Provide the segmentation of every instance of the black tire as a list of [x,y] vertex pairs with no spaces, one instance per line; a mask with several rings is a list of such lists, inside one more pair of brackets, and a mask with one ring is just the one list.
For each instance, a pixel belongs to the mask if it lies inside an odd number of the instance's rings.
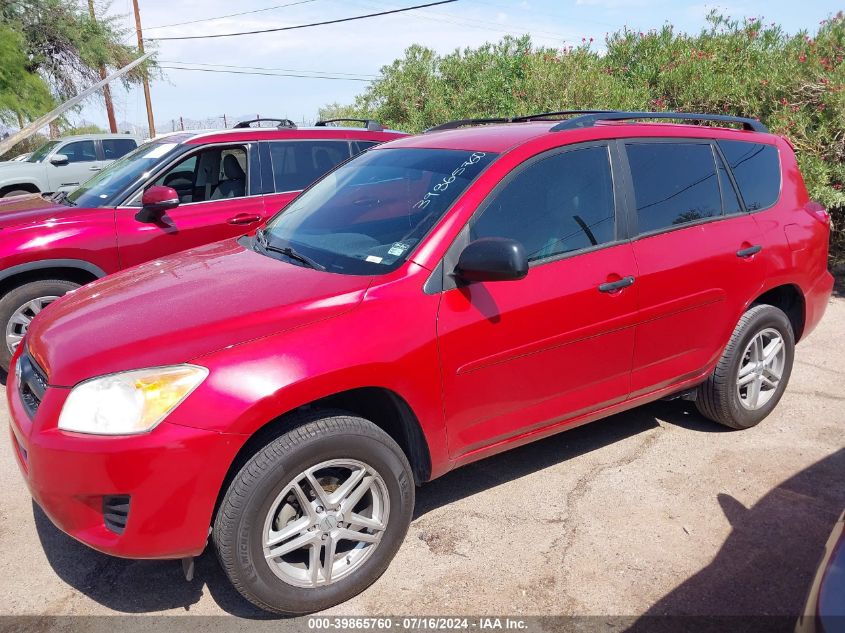
[[[368,420],[340,411],[325,411],[295,416],[290,422],[296,427],[267,444],[251,457],[232,480],[215,517],[212,536],[221,565],[237,591],[249,601],[263,610],[286,615],[299,615],[325,609],[349,599],[364,590],[381,576],[400,547],[412,518],[415,492],[412,471],[405,455],[393,439]],[[353,459],[366,463],[377,471],[386,485],[390,506],[386,528],[378,545],[356,570],[330,584],[316,587],[299,587],[278,578],[264,558],[263,545],[264,522],[274,501],[295,476],[307,469],[332,459]]]
[[18,196],[31,195],[33,192],[27,190],[19,189],[14,189],[5,192],[2,197],[5,198],[15,197]]
[[[785,313],[776,307],[761,304],[750,307],[740,319],[714,371],[703,384],[699,386],[696,399],[696,406],[701,414],[712,420],[734,429],[747,429],[756,425],[772,412],[782,396],[790,378],[794,357],[794,335],[791,323]],[[773,328],[780,334],[784,342],[785,355],[783,371],[781,377],[770,399],[758,409],[748,409],[741,404],[736,385],[737,378],[746,348],[756,335],[767,328]]]
[[39,280],[25,283],[14,288],[5,294],[0,301],[0,333],[3,337],[0,346],[0,366],[4,370],[8,371],[12,353],[8,348],[6,341],[7,324],[16,311],[30,301],[42,297],[54,296],[59,297],[79,287],[79,284],[70,281],[57,279]]

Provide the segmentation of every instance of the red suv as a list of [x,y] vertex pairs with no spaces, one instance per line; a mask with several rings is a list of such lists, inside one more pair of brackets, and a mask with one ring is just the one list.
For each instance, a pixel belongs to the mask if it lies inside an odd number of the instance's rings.
[[[7,388],[14,453],[33,496],[59,528],[100,551],[130,558],[180,558],[189,566],[211,535],[224,570],[243,596],[270,612],[301,613],[322,609],[354,596],[380,576],[399,547],[413,514],[415,486],[469,462],[656,399],[680,395],[695,399],[703,415],[737,430],[754,426],[773,410],[788,384],[796,341],[808,335],[824,313],[834,280],[827,270],[829,216],[807,196],[792,147],[754,120],[708,115],[603,112],[555,120],[548,114],[471,127],[464,121],[372,149],[326,175],[253,236],[211,244],[107,277],[57,301],[36,318],[17,354]],[[683,124],[688,120],[740,125],[742,129]],[[680,124],[644,123],[643,119],[669,119]]]
[[50,196],[36,195],[0,200],[0,332],[6,336],[0,347],[0,367],[8,369],[10,359],[35,314],[58,297],[80,285],[136,264],[206,243],[243,234],[255,228],[289,202],[300,191],[341,162],[374,145],[406,135],[385,130],[375,121],[362,121],[366,129],[329,126],[342,120],[321,121],[313,128],[297,129],[291,121],[278,119],[278,129],[249,127],[267,118],[239,123],[236,129],[170,134],[153,140],[102,171],[73,192]]

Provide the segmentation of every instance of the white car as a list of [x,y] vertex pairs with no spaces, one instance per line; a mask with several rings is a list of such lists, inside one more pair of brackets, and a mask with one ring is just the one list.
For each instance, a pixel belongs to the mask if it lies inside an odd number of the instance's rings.
[[26,160],[16,161],[0,162],[0,197],[7,197],[37,193],[51,193],[61,191],[70,191],[89,179],[108,164],[135,149],[139,144],[138,138],[125,134],[91,134],[65,137],[47,142],[35,151]]

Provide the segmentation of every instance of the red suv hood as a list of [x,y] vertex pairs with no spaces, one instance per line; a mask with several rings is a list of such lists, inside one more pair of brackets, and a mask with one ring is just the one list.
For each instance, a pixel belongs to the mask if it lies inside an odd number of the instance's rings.
[[78,208],[63,204],[57,204],[45,199],[39,194],[30,195],[8,198],[0,198],[0,228],[19,225],[34,221],[41,221],[47,218],[54,217],[65,214],[68,210],[78,210]]
[[336,316],[355,307],[361,300],[372,278],[326,273],[279,261],[246,249],[233,239],[193,249],[103,278],[69,294],[48,307],[32,322],[26,340],[32,355],[46,371],[51,385],[71,386],[87,378],[123,370],[186,362],[212,351]]

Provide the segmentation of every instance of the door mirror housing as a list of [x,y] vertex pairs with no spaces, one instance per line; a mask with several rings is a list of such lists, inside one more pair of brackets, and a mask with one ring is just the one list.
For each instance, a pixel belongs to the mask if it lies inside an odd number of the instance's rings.
[[58,153],[51,156],[49,160],[52,165],[57,166],[63,166],[68,164],[69,162],[67,155]]
[[522,244],[512,239],[491,237],[478,239],[468,244],[460,254],[454,273],[457,279],[466,282],[501,281],[512,281],[524,278],[528,273],[528,259]]
[[155,185],[150,187],[143,192],[141,203],[142,207],[135,217],[140,222],[152,223],[159,221],[164,213],[179,206],[180,203],[179,196],[176,190],[170,187],[158,185]]

